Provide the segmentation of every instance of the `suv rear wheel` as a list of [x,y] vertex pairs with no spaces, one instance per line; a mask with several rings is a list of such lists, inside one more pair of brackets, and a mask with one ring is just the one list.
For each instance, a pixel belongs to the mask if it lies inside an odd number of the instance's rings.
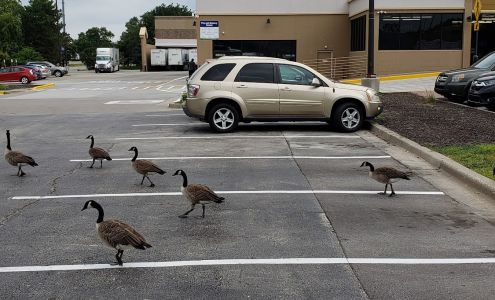
[[353,103],[347,102],[339,105],[334,111],[334,113],[331,117],[331,124],[338,130],[344,132],[352,132],[356,131],[360,129],[362,125],[364,117],[363,113],[361,109],[358,105]]
[[232,105],[227,103],[221,103],[216,105],[211,109],[209,113],[208,120],[210,127],[215,131],[220,133],[224,133],[231,132],[237,128],[239,121],[239,113],[236,108]]

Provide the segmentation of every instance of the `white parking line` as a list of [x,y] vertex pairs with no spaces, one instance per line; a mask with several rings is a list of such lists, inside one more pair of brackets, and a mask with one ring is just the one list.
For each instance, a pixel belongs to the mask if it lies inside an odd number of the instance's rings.
[[226,139],[230,138],[253,139],[262,139],[266,138],[270,139],[277,138],[329,138],[356,139],[360,139],[360,137],[355,135],[321,135],[317,136],[307,135],[277,135],[265,136],[243,135],[216,135],[212,136],[177,136],[155,137],[130,137],[116,138],[116,140],[151,140],[174,139]]
[[[32,200],[53,199],[76,198],[94,198],[117,197],[142,197],[165,196],[178,196],[183,194],[180,192],[159,192],[155,193],[131,193],[97,194],[62,195],[34,196],[15,196],[10,198],[13,200]],[[374,195],[383,191],[356,191],[334,190],[248,190],[244,191],[214,191],[218,194],[234,195],[245,194],[361,194],[359,195],[367,194]],[[401,195],[444,195],[444,192],[432,191],[396,191],[396,194]]]
[[129,104],[135,105],[144,104],[156,104],[161,103],[165,100],[117,100],[115,101],[110,101],[103,104],[105,104],[109,105],[122,104],[126,105]]
[[[311,159],[334,160],[357,159],[388,159],[392,156],[299,156],[295,156],[201,156],[179,157],[149,157],[141,158],[139,159],[154,160],[218,160],[222,159],[229,160],[241,160],[248,159],[246,160],[257,159]],[[91,159],[72,159],[71,162],[91,162]],[[132,158],[113,158],[112,161],[130,161]]]
[[147,117],[161,117],[176,116],[187,116],[183,113],[181,114],[154,114],[144,115]]
[[203,125],[207,125],[207,123],[201,122],[195,122],[193,123],[166,123],[148,124],[140,124],[132,125],[132,127],[144,127],[161,126],[186,126]]
[[0,267],[0,273],[32,272],[55,271],[70,271],[91,270],[114,269],[155,268],[188,267],[195,266],[228,266],[251,265],[322,265],[345,264],[375,264],[398,265],[447,265],[470,264],[495,264],[495,258],[346,258],[292,258],[258,259],[230,259],[208,260],[175,261],[153,262],[142,262],[126,263],[122,266],[106,264],[86,264],[64,265],[30,266],[4,267]]

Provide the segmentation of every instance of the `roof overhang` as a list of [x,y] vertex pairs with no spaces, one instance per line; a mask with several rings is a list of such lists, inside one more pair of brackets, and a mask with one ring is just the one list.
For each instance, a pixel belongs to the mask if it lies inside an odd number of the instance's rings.
[[155,46],[160,47],[169,47],[171,48],[176,47],[183,48],[181,47],[188,48],[196,48],[197,46],[197,40],[195,39],[161,39],[155,38]]

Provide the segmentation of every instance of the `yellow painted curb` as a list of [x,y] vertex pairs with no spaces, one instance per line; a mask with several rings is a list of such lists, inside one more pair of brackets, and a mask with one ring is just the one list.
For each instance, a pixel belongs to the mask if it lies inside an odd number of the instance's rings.
[[38,86],[31,88],[33,89],[31,90],[38,91],[54,87],[56,85],[53,83],[50,83],[46,84]]
[[[431,72],[429,73],[422,73],[410,74],[396,75],[379,77],[377,78],[381,81],[390,81],[397,80],[412,79],[430,77],[438,76],[441,72]],[[348,80],[343,80],[340,82],[346,83],[359,84],[361,83],[361,79],[350,79]]]
[[0,91],[0,95],[2,95],[6,94],[5,91]]

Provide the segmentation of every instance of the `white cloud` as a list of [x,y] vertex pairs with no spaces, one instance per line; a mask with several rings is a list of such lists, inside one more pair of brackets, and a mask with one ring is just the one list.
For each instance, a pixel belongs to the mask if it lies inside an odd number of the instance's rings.
[[[145,0],[64,0],[65,4],[66,20],[66,30],[73,38],[77,38],[78,34],[92,27],[105,27],[115,34],[114,40],[117,41],[125,28],[125,23],[134,16],[139,17],[144,13],[163,3],[167,4],[174,3],[188,6],[191,10],[195,11],[195,4],[196,0],[177,0],[173,1]],[[24,5],[28,4],[29,0],[21,0]],[[58,0],[59,9],[62,5],[62,0]]]

